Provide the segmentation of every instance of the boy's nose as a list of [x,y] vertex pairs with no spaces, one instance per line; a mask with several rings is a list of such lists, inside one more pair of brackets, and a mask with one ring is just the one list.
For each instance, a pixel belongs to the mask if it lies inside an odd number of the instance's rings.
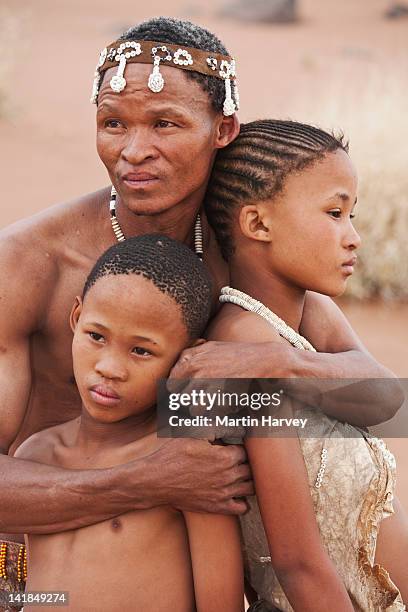
[[101,359],[96,363],[95,367],[95,371],[103,378],[110,380],[117,380],[124,381],[128,378],[128,373],[127,369],[124,365],[119,358],[115,358],[112,354],[112,356],[106,356]]

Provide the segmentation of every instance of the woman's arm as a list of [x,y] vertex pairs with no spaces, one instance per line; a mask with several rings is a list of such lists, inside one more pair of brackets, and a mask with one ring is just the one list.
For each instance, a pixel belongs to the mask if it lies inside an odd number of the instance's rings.
[[[269,545],[272,565],[279,581],[292,607],[303,612],[353,612],[353,607],[342,582],[321,541],[310,494],[307,474],[297,438],[248,438],[246,446],[253,473],[258,502]],[[270,474],[273,465],[273,475]]]
[[241,550],[240,530],[238,521],[235,517],[186,512],[184,515],[187,527],[192,562],[196,607],[197,612],[244,612],[244,591],[243,562]]
[[[289,393],[309,404],[318,407],[328,415],[356,426],[369,427],[386,421],[393,417],[404,402],[404,394],[400,384],[393,373],[373,358],[361,342],[341,311],[331,299],[317,294],[308,295],[300,332],[306,336],[319,352],[298,350],[289,345],[268,341],[269,335],[266,329],[269,324],[264,321],[264,328],[256,335],[246,331],[241,314],[231,321],[227,330],[223,327],[222,312],[212,323],[206,336],[210,342],[185,350],[170,374],[176,378],[184,379],[193,378],[277,378],[286,379]],[[249,316],[261,318],[253,313],[244,313]],[[301,385],[294,379],[302,379]],[[353,381],[362,381],[352,386]],[[231,341],[235,342],[234,346],[229,345]]]

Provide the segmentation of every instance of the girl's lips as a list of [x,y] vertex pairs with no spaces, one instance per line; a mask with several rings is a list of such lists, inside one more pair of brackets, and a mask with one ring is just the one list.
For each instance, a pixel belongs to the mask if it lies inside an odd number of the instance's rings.
[[352,275],[354,271],[354,267],[353,265],[349,265],[343,264],[342,267],[342,269],[345,274]]

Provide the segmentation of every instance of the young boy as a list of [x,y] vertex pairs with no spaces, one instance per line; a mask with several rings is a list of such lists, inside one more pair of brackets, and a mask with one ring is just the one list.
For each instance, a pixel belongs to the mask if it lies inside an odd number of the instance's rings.
[[[81,417],[35,434],[19,447],[16,457],[70,469],[107,468],[153,454],[166,440],[157,437],[155,406],[157,380],[166,376],[182,350],[194,344],[206,326],[211,306],[211,281],[201,261],[184,245],[161,235],[147,235],[129,239],[110,248],[98,261],[87,279],[82,297],[77,297],[71,315],[74,373],[83,404]],[[131,610],[147,612],[243,611],[243,583],[239,531],[235,518],[228,516],[192,514],[163,505],[149,510],[133,511],[91,526],[49,535],[27,535],[28,557],[27,591],[68,592],[70,610],[108,612]],[[25,604],[24,611],[29,612],[35,607]]]

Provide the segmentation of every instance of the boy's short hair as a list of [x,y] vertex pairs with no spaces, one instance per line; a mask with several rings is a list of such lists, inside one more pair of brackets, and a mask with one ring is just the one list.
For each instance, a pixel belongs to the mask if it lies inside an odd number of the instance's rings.
[[100,278],[111,275],[120,275],[131,274],[140,275],[149,280],[163,293],[170,296],[180,307],[190,338],[197,338],[204,330],[208,321],[211,309],[212,287],[212,281],[206,268],[196,254],[183,244],[166,236],[158,234],[152,234],[130,238],[117,244],[108,249],[98,260],[91,271],[86,281],[82,297],[84,298],[89,290]]

